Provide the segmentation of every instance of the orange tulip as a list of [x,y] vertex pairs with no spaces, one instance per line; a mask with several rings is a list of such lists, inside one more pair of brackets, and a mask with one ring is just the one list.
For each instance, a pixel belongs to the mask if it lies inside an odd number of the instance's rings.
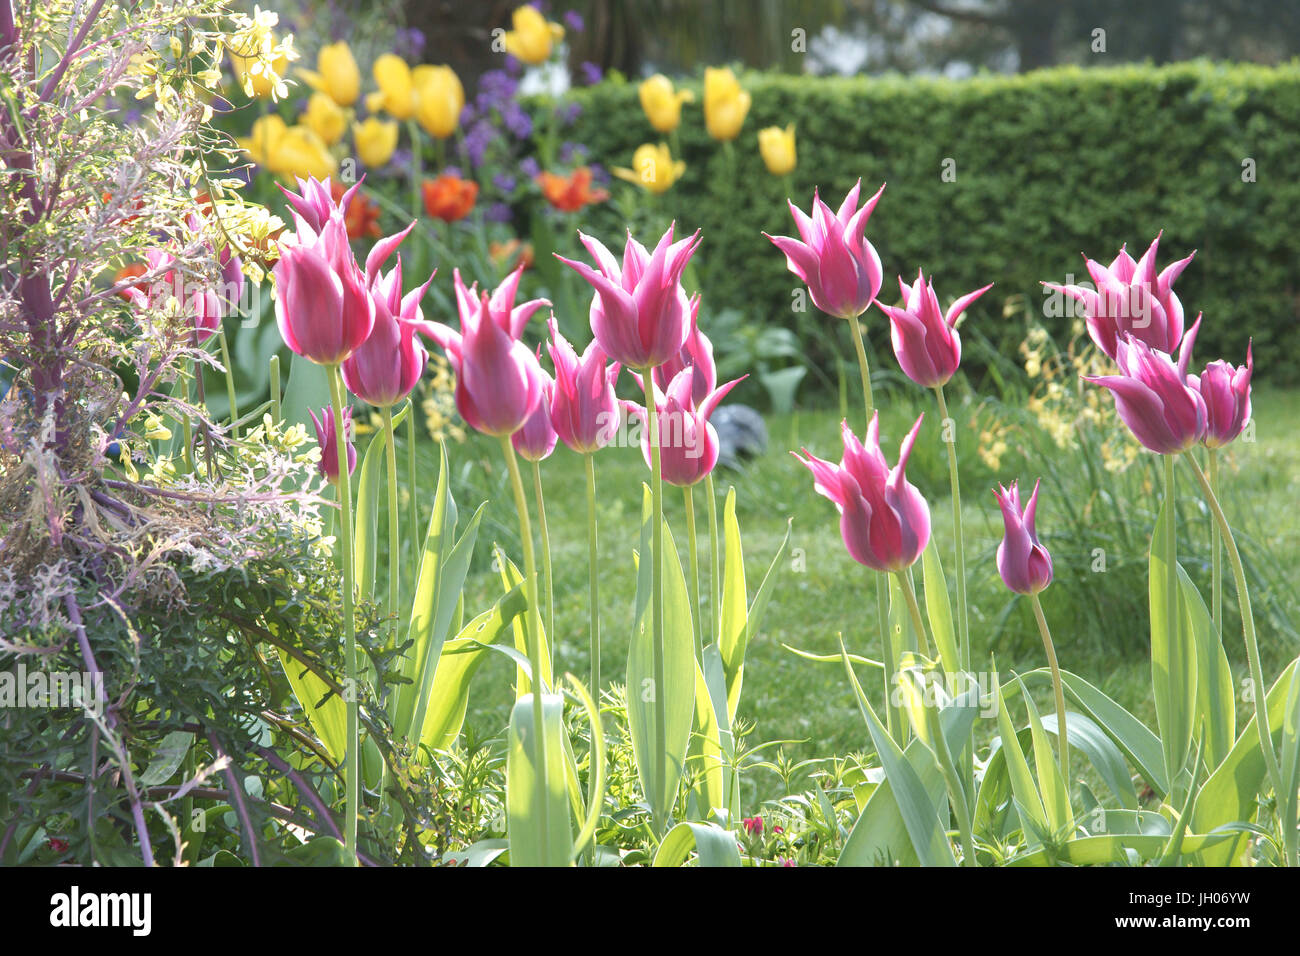
[[[352,197],[345,216],[345,224],[349,239],[356,239],[364,237],[377,238],[381,237],[381,230],[378,223],[380,208],[368,199],[362,190],[358,190]],[[335,203],[339,202],[346,191],[344,184],[340,182],[331,182],[331,193]]]
[[443,175],[434,180],[426,180],[422,187],[425,209],[429,216],[450,223],[464,218],[474,207],[479,189],[478,183],[472,180],[465,180],[453,175]]
[[504,271],[511,272],[520,267],[526,270],[533,266],[535,258],[534,248],[531,243],[522,243],[517,237],[501,242],[489,242],[489,256],[498,267],[504,267]]
[[572,212],[580,210],[587,205],[602,202],[609,198],[609,193],[602,189],[591,189],[592,177],[591,169],[584,166],[577,169],[568,177],[547,172],[540,173],[536,179],[547,201],[559,211]]
[[[131,263],[118,270],[114,278],[114,285],[118,284],[130,279],[139,277],[145,275],[148,270],[144,263]],[[130,302],[131,300],[130,289],[121,289],[116,294]]]

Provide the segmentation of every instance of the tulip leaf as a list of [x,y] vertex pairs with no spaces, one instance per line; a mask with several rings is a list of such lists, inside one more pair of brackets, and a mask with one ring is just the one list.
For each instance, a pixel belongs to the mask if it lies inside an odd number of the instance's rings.
[[718,643],[726,673],[730,699],[733,690],[738,702],[742,683],[747,634],[748,599],[741,537],[736,514],[736,491],[733,485],[728,491],[724,507],[724,548],[723,591],[721,605],[721,626]]
[[952,610],[944,574],[935,539],[931,538],[922,555],[924,598],[930,627],[945,671],[949,674],[959,674],[961,670],[954,630]]
[[1062,670],[1061,675],[1063,687],[1106,732],[1156,793],[1163,796],[1168,790],[1159,738],[1146,725],[1096,687],[1071,672]]
[[[703,668],[697,660],[695,668],[696,675],[695,692],[695,721],[687,756],[687,764],[696,780],[695,791],[705,817],[709,816],[716,810],[725,809],[727,805],[723,768],[724,764],[718,708],[712,699]],[[721,709],[724,715],[726,705],[724,699]],[[717,646],[710,644],[706,652]]]
[[666,834],[653,859],[652,867],[679,867],[688,861],[692,850],[696,851],[699,867],[742,867],[736,832],[724,830],[713,823],[684,822],[676,825]]
[[1064,832],[1073,825],[1073,814],[1070,802],[1068,785],[1063,777],[1050,741],[1031,696],[1020,678],[1016,675],[1015,679],[1028,712],[1032,745],[1038,781],[1038,788],[1049,825],[1054,833]]
[[[535,624],[543,628],[540,650],[544,687],[554,687],[548,640],[539,616],[537,622],[531,621],[532,615],[522,614],[515,618],[512,625],[515,647],[523,661],[529,662],[527,635],[527,629]],[[515,588],[522,588],[524,577],[515,564],[498,548],[495,554],[503,589],[507,592]],[[526,667],[521,665],[517,670],[516,699],[531,691],[531,663]]]
[[[537,768],[539,745],[534,724],[533,699],[531,693],[520,698],[512,709],[508,733],[506,779],[507,824],[511,866],[568,866],[571,860],[573,841],[564,745],[563,696],[543,693],[543,725],[540,746],[544,748],[547,776],[544,789],[546,804],[545,810],[538,805]],[[545,812],[546,828],[544,836],[538,818]]]
[[1205,759],[1214,767],[1229,753],[1236,734],[1235,692],[1231,670],[1221,638],[1199,592],[1183,568],[1179,565],[1178,570],[1185,626],[1189,629],[1194,646],[1197,672],[1197,715],[1207,732]]
[[1168,559],[1166,555],[1172,544],[1167,539],[1166,518],[1172,503],[1166,494],[1152,537],[1149,562],[1149,586],[1151,655],[1154,698],[1166,776],[1171,786],[1177,788],[1178,773],[1185,764],[1191,745],[1198,695],[1197,656],[1182,607],[1180,592],[1174,595],[1180,607],[1168,608]]
[[277,648],[277,653],[291,688],[317,736],[337,765],[342,763],[347,749],[346,704],[338,694],[332,693],[328,685],[318,676],[282,649]]
[[376,564],[380,461],[383,457],[386,441],[383,432],[378,432],[372,437],[364,454],[358,476],[357,490],[354,508],[355,532],[353,543],[354,576],[358,602],[370,602],[374,595],[376,575]]
[[[891,783],[887,777],[870,794],[840,853],[836,865],[842,867],[917,865],[917,856]],[[903,756],[913,768],[931,803],[937,806],[944,799],[946,788],[942,772],[932,752],[918,739],[913,739],[903,752]]]
[[[1106,834],[1074,838],[1055,848],[1043,848],[1012,859],[1008,864],[1014,866],[1043,866],[1061,862],[1077,866],[1115,864],[1134,865],[1159,858],[1169,838],[1161,835]],[[1182,840],[1182,853],[1189,854],[1213,846],[1216,850],[1228,845],[1234,834],[1229,832],[1188,834]]]
[[[995,681],[995,693],[998,710],[998,723],[1001,746],[998,752],[1003,760],[1003,767],[1011,785],[1016,810],[1020,817],[1023,830],[1031,846],[1039,842],[1037,835],[1050,831],[1046,811],[1041,796],[1032,776],[1017,733],[1012,723],[1000,685]],[[994,763],[990,759],[981,791],[981,800],[984,796],[983,788],[991,787],[996,778],[992,771]]]

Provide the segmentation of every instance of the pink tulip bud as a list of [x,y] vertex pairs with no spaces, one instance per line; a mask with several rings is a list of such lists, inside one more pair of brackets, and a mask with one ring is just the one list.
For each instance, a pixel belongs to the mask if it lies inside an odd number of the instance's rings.
[[833,502],[841,516],[841,533],[850,555],[861,564],[879,571],[899,571],[914,564],[929,541],[931,528],[929,508],[921,493],[906,480],[905,469],[923,419],[920,415],[901,446],[897,465],[890,469],[880,448],[878,413],[874,413],[868,427],[865,444],[858,440],[845,421],[842,425],[843,457],[838,465],[817,458],[804,450],[802,461],[814,475],[816,491]]
[[1027,503],[1022,509],[1017,482],[1012,482],[1009,490],[1000,486],[995,494],[1003,515],[1005,530],[1004,537],[997,550],[996,559],[999,572],[1006,586],[1018,594],[1036,594],[1048,586],[1053,578],[1053,564],[1047,549],[1039,542],[1035,529],[1035,517],[1040,481],[1036,481],[1034,489]]
[[[321,453],[318,469],[329,482],[337,484],[339,477],[336,428],[333,408],[325,407],[319,420],[314,412],[308,410],[315,429]],[[352,407],[348,406],[344,410],[344,429],[349,477],[354,472],[356,464],[356,453],[353,441]]]
[[655,385],[665,390],[674,377],[684,368],[691,367],[695,369],[692,401],[699,405],[716,386],[717,374],[711,341],[699,330],[698,323],[700,297],[698,293],[690,299],[690,326],[685,344],[679,353],[654,370]]
[[344,193],[337,202],[333,199],[329,177],[322,182],[310,176],[306,181],[295,176],[300,192],[294,193],[283,186],[279,186],[292,207],[297,223],[306,225],[313,233],[319,233],[334,214],[345,216],[353,196],[364,181],[364,176]]
[[556,447],[558,436],[552,424],[552,397],[555,383],[545,371],[539,369],[542,380],[541,394],[536,407],[521,427],[511,435],[512,444],[520,456],[531,462],[539,462],[549,457]]
[[523,426],[540,401],[543,373],[533,353],[520,340],[527,321],[536,310],[551,303],[543,298],[513,305],[522,273],[522,264],[491,294],[478,292],[477,283],[466,289],[457,269],[453,274],[461,327],[460,333],[441,323],[417,322],[418,329],[435,340],[445,351],[457,378],[455,399],[462,418],[474,429],[495,436],[510,435]]
[[1207,430],[1207,407],[1199,391],[1188,382],[1187,368],[1200,320],[1200,316],[1183,338],[1176,365],[1170,355],[1127,333],[1121,333],[1118,340],[1116,358],[1121,374],[1112,376],[1085,377],[1086,381],[1108,388],[1114,395],[1117,411],[1140,443],[1156,453],[1170,454],[1182,451],[1205,438]]
[[789,271],[800,277],[807,285],[814,304],[826,314],[842,318],[856,317],[866,311],[880,290],[883,280],[883,272],[879,256],[864,234],[866,224],[884,189],[884,184],[861,208],[857,206],[861,188],[861,179],[849,192],[837,212],[833,213],[815,191],[813,216],[809,217],[789,202],[800,238],[774,237],[764,233],[786,256]]
[[932,281],[926,282],[919,269],[917,280],[910,289],[898,278],[903,302],[901,307],[880,306],[891,319],[891,337],[895,354],[905,374],[921,387],[932,388],[946,384],[959,367],[961,358],[961,341],[955,325],[962,312],[993,285],[987,285],[956,300],[945,313],[941,312]]
[[557,256],[586,279],[595,289],[590,311],[591,328],[603,352],[623,365],[635,369],[653,368],[678,356],[686,342],[689,302],[680,282],[683,270],[698,245],[700,233],[673,243],[673,228],[671,224],[653,252],[648,252],[629,232],[621,267],[606,247],[597,240],[579,232],[580,239],[597,262],[598,268]]
[[1183,336],[1184,314],[1182,305],[1172,288],[1173,283],[1192,260],[1194,253],[1169,265],[1157,275],[1155,265],[1160,237],[1159,233],[1140,260],[1135,261],[1124,247],[1108,267],[1085,257],[1086,265],[1095,286],[1091,289],[1078,285],[1043,284],[1048,288],[1063,292],[1084,305],[1086,323],[1090,336],[1098,347],[1113,359],[1117,358],[1119,339],[1126,333],[1160,351],[1172,354]]
[[1207,412],[1207,431],[1203,441],[1208,448],[1219,448],[1235,440],[1241,433],[1251,418],[1251,389],[1250,382],[1253,370],[1252,344],[1248,343],[1246,365],[1235,367],[1223,360],[1210,362],[1201,376],[1188,376],[1189,385],[1197,390],[1206,404]]
[[580,359],[571,345],[559,332],[553,314],[549,322],[551,338],[549,349],[556,371],[551,401],[551,422],[558,437],[573,450],[581,454],[593,453],[610,442],[619,424],[619,404],[614,390],[621,365],[616,362],[606,369],[606,356],[596,341],[590,342]]
[[[708,420],[719,403],[744,377],[729,382],[711,391],[698,406],[692,401],[694,369],[686,367],[674,378],[665,393],[654,387],[662,480],[679,487],[689,487],[704,479],[716,466],[720,450],[717,432]],[[637,417],[642,425],[641,445],[648,466],[652,461],[651,438],[644,407],[628,402],[623,405],[629,413]],[[633,375],[643,387],[644,380],[638,375]]]

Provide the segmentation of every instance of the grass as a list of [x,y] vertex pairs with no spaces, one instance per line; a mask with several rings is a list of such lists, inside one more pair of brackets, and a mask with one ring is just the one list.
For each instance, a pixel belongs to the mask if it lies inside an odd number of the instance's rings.
[[[728,486],[735,484],[751,597],[792,519],[790,546],[761,633],[749,648],[740,714],[756,724],[751,744],[781,740],[789,758],[830,757],[869,749],[868,738],[840,665],[806,661],[783,648],[783,643],[819,654],[837,653],[839,633],[851,651],[878,659],[872,573],[850,559],[841,541],[834,507],[813,492],[811,476],[787,451],[803,446],[823,458],[839,460],[838,411],[805,411],[769,419],[770,451],[741,472],[717,471],[719,511]],[[1272,678],[1300,649],[1291,621],[1300,621],[1294,574],[1300,563],[1300,538],[1294,510],[1300,490],[1300,392],[1260,388],[1255,395],[1256,442],[1236,442],[1224,467],[1225,509],[1241,536],[1245,559],[1270,573],[1254,595],[1266,676]],[[1067,585],[1067,564],[1091,559],[1086,543],[1053,543],[1053,516],[1064,504],[1043,495],[1037,527],[1055,556],[1058,582],[1042,596],[1063,666],[1095,683],[1150,726],[1155,725],[1145,621],[1145,554],[1150,525],[1132,529],[1143,573],[1118,580],[1078,575]],[[1030,607],[1002,587],[993,557],[1002,533],[1000,514],[991,492],[995,480],[966,447],[961,454],[971,635],[976,670],[989,670],[992,655],[1002,678],[1045,665]],[[607,448],[597,456],[603,685],[623,680],[635,585],[632,557],[646,467],[638,448]],[[589,667],[585,482],[582,459],[561,446],[543,466],[555,580],[555,634],[552,641],[557,673],[571,672],[586,680]],[[486,558],[495,539],[518,561],[517,529],[497,444],[473,438],[449,448],[462,515],[484,498],[491,498],[466,596],[467,617],[496,599],[501,587]],[[908,474],[930,501],[934,531],[952,590],[952,532],[945,457],[933,410],[906,393],[880,399],[882,444],[890,462],[918,410],[928,414]],[[481,738],[504,728],[513,696],[514,665],[493,654],[472,687],[468,724]],[[1185,466],[1178,475],[1185,510],[1203,516],[1180,529],[1180,556],[1195,578],[1208,582],[1208,524]],[[1112,588],[1136,588],[1143,611],[1125,625],[1102,625],[1096,606]],[[1231,577],[1225,568],[1224,642],[1238,681],[1246,672]],[[681,490],[665,486],[665,507],[685,565],[685,525]],[[701,564],[707,581],[708,535],[703,484],[695,489]],[[431,488],[436,448],[421,441],[422,471]],[[880,698],[880,677],[863,670],[863,683]],[[1007,473],[997,479],[1031,481],[1036,475]],[[768,797],[773,778],[759,779],[759,795]],[[1153,499],[1132,513],[1146,515],[1159,504]],[[960,426],[971,407],[952,408]]]

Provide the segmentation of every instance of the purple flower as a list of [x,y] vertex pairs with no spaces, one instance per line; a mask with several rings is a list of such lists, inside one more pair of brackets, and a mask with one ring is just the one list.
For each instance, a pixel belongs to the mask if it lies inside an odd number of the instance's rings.
[[530,179],[535,178],[540,172],[540,167],[536,158],[530,156],[524,158],[519,165],[520,171]]
[[563,18],[567,26],[573,31],[577,33],[583,32],[585,28],[585,24],[583,18],[577,11],[570,10],[565,13]]
[[497,189],[504,193],[510,193],[514,191],[518,182],[514,177],[504,173],[498,173],[493,178],[492,182]]
[[420,62],[426,43],[425,34],[416,27],[398,29],[395,44],[396,51],[403,59],[409,62]]
[[518,139],[525,139],[532,133],[532,120],[528,113],[516,102],[512,101],[503,106],[501,110],[502,119],[507,129]]
[[498,202],[490,205],[486,208],[484,215],[486,220],[490,222],[501,223],[509,223],[512,218],[511,208],[505,203]]
[[580,164],[588,156],[588,150],[586,146],[582,144],[567,141],[561,144],[559,152],[559,159],[562,164]]
[[595,85],[601,82],[603,78],[603,69],[597,64],[590,61],[585,61],[580,65],[579,69],[584,81],[588,85]]
[[1004,583],[1011,591],[1022,594],[1037,594],[1049,585],[1053,576],[1053,563],[1049,552],[1039,541],[1035,528],[1035,517],[1040,484],[1038,480],[1026,504],[1022,506],[1017,482],[1012,482],[1009,489],[1001,487],[995,492],[1004,520],[1004,537],[997,550],[996,556],[997,566]]
[[582,113],[582,108],[580,104],[576,102],[569,102],[556,109],[555,114],[561,125],[566,126],[572,125]]

